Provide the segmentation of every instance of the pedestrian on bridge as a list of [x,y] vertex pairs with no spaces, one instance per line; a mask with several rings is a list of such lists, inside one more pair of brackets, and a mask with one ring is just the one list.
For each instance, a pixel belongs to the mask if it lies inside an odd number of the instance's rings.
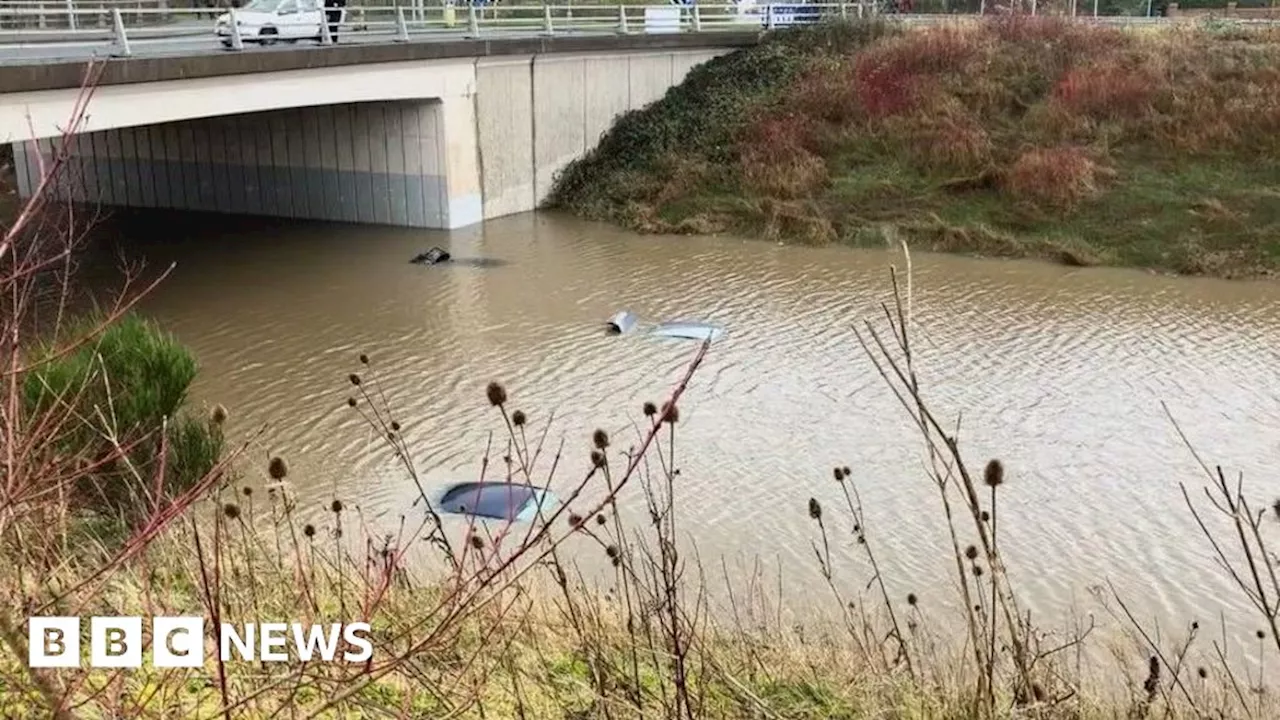
[[339,28],[345,8],[347,4],[347,0],[324,0],[325,13],[332,42],[336,44],[338,41]]

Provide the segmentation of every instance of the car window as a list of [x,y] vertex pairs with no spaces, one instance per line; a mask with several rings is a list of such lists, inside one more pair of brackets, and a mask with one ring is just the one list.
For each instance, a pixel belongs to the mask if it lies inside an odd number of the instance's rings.
[[306,12],[320,9],[319,0],[297,0],[298,8],[301,12]]
[[279,6],[277,12],[282,13],[290,13],[298,11],[298,2],[295,0],[284,0]]

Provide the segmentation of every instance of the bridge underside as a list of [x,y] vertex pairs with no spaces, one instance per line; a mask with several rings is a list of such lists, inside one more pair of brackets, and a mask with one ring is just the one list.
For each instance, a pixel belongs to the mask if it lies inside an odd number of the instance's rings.
[[[51,194],[71,202],[145,208],[161,208],[444,229],[462,228],[492,218],[534,210],[545,201],[561,168],[593,148],[619,115],[658,100],[694,67],[730,50],[712,48],[605,54],[573,53],[394,63],[100,87],[90,105],[84,132],[64,140],[50,138],[75,100],[75,91],[59,90],[0,98],[0,137],[43,137],[13,145],[20,193],[28,198],[63,141],[69,159]],[[28,108],[28,129],[20,134],[17,108]]]
[[[483,211],[477,171],[475,117],[471,97],[436,100],[408,100],[315,106],[84,133],[68,138],[68,160],[52,192],[61,199],[74,202],[144,208],[162,208],[434,228],[456,228],[482,221]],[[20,195],[28,198],[40,181],[42,159],[47,168],[62,140],[54,138],[13,145]]]

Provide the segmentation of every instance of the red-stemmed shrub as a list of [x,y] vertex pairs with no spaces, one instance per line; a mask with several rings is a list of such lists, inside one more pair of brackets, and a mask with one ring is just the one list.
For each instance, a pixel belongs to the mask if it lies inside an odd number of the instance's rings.
[[800,114],[786,114],[766,117],[753,124],[741,143],[739,155],[744,186],[755,193],[784,199],[798,198],[808,196],[825,184],[829,176],[824,160],[808,149],[814,130],[811,118]]
[[972,60],[981,56],[978,33],[952,28],[932,28],[891,39],[878,47],[867,50],[856,60],[854,80],[860,103],[869,118],[880,119],[908,113],[925,107],[935,83],[934,76],[955,73]]
[[1098,181],[1103,171],[1084,148],[1076,146],[1061,146],[1052,148],[1033,148],[1021,154],[1004,175],[1004,189],[1015,198],[1036,204],[1059,209],[1067,209],[1097,193],[1099,189]]
[[1087,65],[1068,70],[1056,84],[1053,94],[1053,100],[1072,112],[1100,119],[1130,119],[1142,117],[1150,111],[1158,80],[1151,71],[1128,66],[1114,61]]
[[987,132],[969,115],[956,113],[947,113],[921,116],[898,132],[912,161],[916,166],[928,171],[965,174],[979,171],[991,162],[992,142]]

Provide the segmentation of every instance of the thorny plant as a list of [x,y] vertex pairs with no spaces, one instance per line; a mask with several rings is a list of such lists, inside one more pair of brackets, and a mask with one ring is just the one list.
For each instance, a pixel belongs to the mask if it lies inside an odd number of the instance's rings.
[[1130,627],[1140,646],[1150,654],[1141,693],[1135,693],[1128,715],[1132,718],[1150,718],[1158,698],[1170,705],[1174,695],[1200,717],[1274,718],[1276,712],[1264,679],[1269,647],[1280,652],[1280,579],[1279,560],[1268,537],[1280,515],[1280,499],[1263,508],[1252,503],[1245,492],[1243,473],[1238,473],[1233,483],[1220,464],[1210,468],[1164,402],[1162,407],[1173,428],[1208,482],[1200,488],[1203,498],[1198,504],[1185,482],[1179,482],[1180,493],[1195,524],[1229,582],[1253,608],[1260,625],[1255,631],[1257,679],[1230,659],[1226,617],[1219,613],[1221,635],[1210,642],[1210,648],[1196,653],[1204,661],[1193,664],[1193,654],[1203,643],[1200,621],[1194,619],[1188,625],[1184,636],[1171,642],[1161,636],[1159,628],[1149,629],[1123,599],[1113,585],[1108,583],[1109,596],[1120,612],[1111,611]]
[[[539,503],[537,521],[521,531],[513,519],[498,522],[496,529],[468,512],[464,537],[450,563],[453,569],[440,610],[444,622],[460,623],[484,606],[522,597],[522,581],[537,568],[544,568],[560,595],[561,620],[574,631],[601,697],[606,697],[614,683],[627,682],[626,696],[642,711],[646,700],[640,679],[641,653],[651,662],[670,667],[672,685],[660,684],[658,690],[671,717],[690,718],[698,716],[688,678],[692,639],[696,632],[696,617],[689,618],[681,598],[683,571],[674,545],[674,515],[671,492],[675,476],[674,429],[679,417],[677,402],[709,348],[705,341],[660,413],[652,402],[643,408],[649,427],[637,430],[637,444],[625,451],[626,462],[619,468],[607,456],[612,440],[604,430],[595,430],[584,476],[560,492],[565,501],[549,506]],[[563,545],[573,536],[581,536],[600,546],[613,565],[627,608],[627,628],[632,641],[643,635],[644,643],[631,643],[625,654],[630,667],[615,667],[591,640],[605,631],[593,605],[577,595],[571,578],[581,572],[562,558]],[[501,482],[550,487],[567,461],[562,441],[552,457],[544,477],[535,465],[546,449],[546,429],[532,445],[528,437],[528,413],[512,408],[506,387],[493,381],[486,388],[487,401],[500,412],[506,432],[505,475]],[[366,373],[348,376],[360,395],[347,400],[392,446],[396,455],[409,467],[402,425],[393,418],[380,384],[368,378],[371,361],[364,353],[359,357]],[[616,508],[617,495],[637,478],[647,492],[661,556],[647,555],[639,562]],[[444,525],[427,492],[419,494],[437,537],[445,537]],[[374,670],[340,696],[345,697],[381,676]],[[484,483],[493,460],[488,450],[482,460],[479,480]],[[649,457],[659,456],[659,480],[655,481]],[[418,642],[410,651],[420,652],[428,646]],[[667,428],[666,453],[660,437]]]
[[[974,717],[993,717],[1017,710],[1056,714],[1068,699],[1076,698],[1076,707],[1062,712],[1081,712],[1079,678],[1069,678],[1054,659],[1059,653],[1080,647],[1095,628],[1092,622],[1061,644],[1045,645],[1046,635],[1032,624],[1029,613],[1020,612],[1012,581],[1000,556],[998,511],[1006,470],[998,458],[988,461],[979,479],[970,471],[959,449],[958,428],[950,433],[926,403],[916,371],[911,337],[912,313],[909,248],[901,244],[907,265],[907,288],[900,288],[892,267],[893,302],[881,307],[890,329],[889,340],[869,322],[855,331],[861,346],[923,436],[928,457],[927,473],[939,492],[965,610],[968,645],[973,654],[974,688],[967,713]],[[1151,653],[1127,712],[1130,718],[1148,718],[1160,699],[1166,717],[1182,713],[1195,717],[1267,717],[1274,708],[1263,687],[1262,672],[1268,642],[1280,650],[1280,582],[1276,567],[1280,559],[1270,548],[1263,525],[1269,512],[1280,518],[1280,499],[1267,509],[1251,505],[1243,489],[1243,478],[1231,484],[1220,466],[1210,470],[1175,422],[1175,427],[1211,483],[1203,490],[1210,507],[1228,520],[1226,529],[1214,530],[1183,484],[1184,501],[1222,568],[1257,611],[1265,629],[1257,630],[1258,683],[1242,690],[1239,672],[1228,660],[1225,618],[1221,638],[1213,642],[1213,664],[1222,684],[1211,686],[1207,667],[1197,667],[1192,678],[1190,654],[1200,634],[1200,622],[1190,622],[1185,638],[1170,650],[1163,649],[1159,633],[1148,632],[1112,586],[1110,594],[1122,612],[1113,614],[1138,633],[1139,645]],[[838,466],[832,471],[848,507],[853,538],[865,554],[872,574],[868,587],[875,586],[890,626],[883,636],[876,635],[874,622],[857,602],[849,602],[844,616],[852,639],[864,658],[883,667],[903,666],[912,682],[926,691],[944,692],[942,683],[925,678],[884,583],[883,571],[872,549],[862,504],[850,467]],[[808,513],[818,526],[822,546],[814,545],[821,573],[843,608],[845,603],[834,580],[828,517],[818,499],[810,497]],[[968,525],[979,543],[961,546],[962,525]],[[917,594],[907,595],[908,613],[917,609]],[[893,641],[892,659],[882,654],[884,641]],[[906,624],[914,637],[919,623],[914,616]],[[1006,711],[998,707],[1002,697],[1012,704]]]
[[[1044,649],[1040,635],[1023,614],[1000,551],[997,518],[999,491],[1004,482],[1004,469],[1000,460],[990,460],[979,477],[974,474],[959,450],[958,428],[948,431],[926,402],[916,372],[911,330],[912,302],[909,250],[902,244],[908,265],[906,293],[899,287],[896,271],[891,270],[894,303],[881,306],[890,329],[890,341],[869,321],[855,331],[859,343],[921,433],[928,456],[927,471],[938,490],[963,601],[969,644],[977,670],[971,712],[974,716],[991,717],[997,713],[997,695],[1003,663],[999,655],[1000,648],[1008,647],[1007,665],[1012,676],[1012,703],[1017,706],[1057,704],[1075,694],[1075,688],[1065,687],[1059,696],[1049,697],[1038,667],[1057,653],[1075,645],[1083,638],[1074,638],[1056,647]],[[905,640],[865,537],[860,506],[853,496],[849,500],[859,542],[867,547],[893,627],[891,634],[899,646],[898,655],[914,675]],[[960,542],[962,522],[979,541],[974,545]],[[847,486],[842,467],[836,478]]]

